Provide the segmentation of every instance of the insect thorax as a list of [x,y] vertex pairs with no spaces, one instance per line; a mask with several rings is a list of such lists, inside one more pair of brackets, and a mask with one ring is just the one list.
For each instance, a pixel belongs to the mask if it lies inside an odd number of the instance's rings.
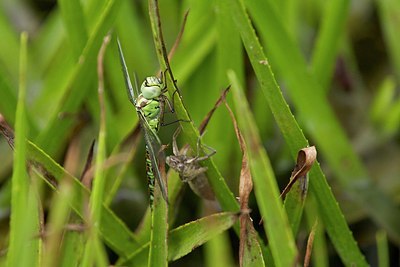
[[141,93],[145,98],[150,99],[158,97],[162,94],[162,90],[163,84],[161,80],[157,77],[153,76],[150,76],[145,79],[141,86]]

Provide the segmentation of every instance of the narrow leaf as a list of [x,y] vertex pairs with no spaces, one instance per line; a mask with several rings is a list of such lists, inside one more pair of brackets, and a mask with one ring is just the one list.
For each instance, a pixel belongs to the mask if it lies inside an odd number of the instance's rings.
[[297,251],[292,233],[289,226],[288,220],[279,197],[279,189],[271,166],[266,152],[262,146],[258,132],[247,102],[236,76],[233,72],[227,72],[231,82],[236,112],[242,116],[238,117],[240,129],[243,133],[247,146],[250,148],[247,155],[249,159],[251,170],[255,185],[255,192],[258,204],[262,215],[265,221],[263,225],[268,237],[269,244],[276,266],[291,266],[296,263]]
[[251,219],[248,212],[249,208],[248,203],[250,194],[253,188],[253,184],[248,157],[248,152],[246,144],[243,137],[233,113],[227,102],[225,100],[225,105],[229,112],[232,121],[234,125],[235,132],[243,155],[242,158],[242,166],[240,174],[239,193],[240,205],[242,213],[239,218],[240,222],[240,236],[239,259],[240,266],[265,266],[260,245],[257,239],[257,236]]
[[[170,231],[168,238],[168,261],[174,261],[186,255],[195,249],[222,232],[230,228],[237,221],[237,214],[230,212],[224,212],[222,213],[214,214],[183,225]],[[131,255],[130,255],[126,261],[118,263],[118,265],[139,266],[145,262],[148,254],[149,244],[148,242],[146,245],[139,249]]]

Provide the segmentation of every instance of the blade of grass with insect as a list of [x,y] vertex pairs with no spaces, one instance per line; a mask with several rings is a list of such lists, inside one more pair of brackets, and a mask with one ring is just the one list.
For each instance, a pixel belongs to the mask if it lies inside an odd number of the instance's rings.
[[[167,175],[169,194],[169,201],[170,203],[168,220],[170,225],[173,225],[178,213],[175,211],[179,209],[176,205],[177,199],[182,188],[183,184],[178,176],[177,172],[170,169]],[[150,226],[150,213],[149,208],[141,223],[140,229],[137,233],[139,243],[143,244],[149,240]],[[216,110],[220,105],[228,92],[229,87],[223,91],[218,99],[215,103],[214,106],[207,114],[200,124],[199,129],[200,134],[203,134],[212,116],[213,117]]]
[[[241,34],[243,42],[262,89],[277,123],[291,151],[292,156],[295,157],[299,149],[308,145],[307,141],[289,109],[289,108],[283,97],[281,92],[275,81],[267,60],[257,39],[255,32],[247,15],[242,1],[234,1],[227,3],[231,8],[232,14],[235,14],[234,19],[236,26]],[[367,265],[364,258],[356,244],[352,235],[334,197],[318,164],[315,164],[310,173],[310,185],[312,193],[315,194],[319,202],[323,207],[320,208],[320,213],[328,232],[335,247],[343,261],[347,263],[354,262],[362,266]]]
[[[154,193],[154,206],[153,211],[151,214],[151,221],[150,244],[148,264],[149,267],[168,266],[168,231],[169,227],[168,220],[168,205],[161,197],[161,192],[159,186],[156,186]],[[156,168],[160,168],[160,172],[162,176],[159,178],[164,179],[164,184],[168,184],[165,179],[166,175],[165,166],[165,159],[163,158],[160,166],[155,166]],[[150,21],[152,25],[152,29],[154,29],[154,20],[152,20],[152,11],[157,7],[153,4],[159,4],[151,1],[148,1]],[[153,30],[153,38],[156,39],[157,38],[156,31]],[[159,51],[160,47],[157,47],[157,43],[155,43],[156,50]],[[167,83],[164,71],[164,73],[164,83]],[[160,69],[163,70],[164,69],[160,65]]]
[[[222,212],[205,217],[178,227],[169,232],[168,241],[168,261],[174,261],[181,258],[217,235],[233,226],[233,224],[237,221],[238,215],[237,213],[227,212]],[[149,242],[133,253],[125,260],[117,263],[118,266],[143,266],[147,261],[149,246]]]
[[269,55],[288,83],[288,90],[296,107],[302,118],[306,118],[305,125],[317,142],[318,148],[325,157],[335,174],[342,187],[351,192],[352,198],[363,209],[367,212],[374,221],[386,229],[391,234],[392,238],[400,242],[400,228],[396,227],[400,224],[400,212],[395,206],[392,200],[374,185],[360,159],[354,151],[342,128],[336,118],[317,81],[308,73],[304,58],[284,30],[274,10],[268,2],[254,1],[247,1],[249,9],[254,16],[256,25],[276,25],[268,31],[266,27],[261,27],[261,37],[273,36],[268,41]]
[[[204,161],[204,165],[208,168],[207,174],[211,185],[223,209],[227,211],[239,211],[239,206],[232,193],[227,186],[224,180],[214,164],[212,158],[211,158]],[[156,52],[162,69],[167,69],[169,78],[168,80],[167,78],[169,94],[172,96],[177,88],[172,74],[172,70],[167,61],[167,54],[162,44],[163,40],[160,36],[161,26],[156,6],[157,1],[151,0],[152,8],[150,8],[150,18],[152,22],[152,30],[155,37]],[[177,116],[177,119],[186,120],[180,123],[183,130],[183,133],[187,138],[191,147],[195,149],[197,145],[197,140],[199,139],[199,135],[198,131],[191,120],[186,108],[185,108],[178,90],[174,99],[174,105]]]
[[120,2],[119,0],[110,0],[101,13],[100,17],[97,22],[82,53],[83,63],[78,62],[71,75],[67,84],[67,88],[62,88],[65,92],[65,98],[62,105],[51,115],[51,121],[39,136],[38,139],[38,144],[51,155],[53,155],[59,152],[60,145],[64,143],[73,122],[69,119],[58,120],[58,116],[61,112],[74,113],[80,106],[85,96],[89,92],[88,83],[91,81],[88,78],[94,66],[95,59],[103,38],[114,21]]
[[314,75],[318,81],[322,90],[326,92],[330,89],[329,84],[332,77],[337,55],[338,48],[347,18],[348,10],[350,2],[349,0],[338,0],[336,1],[326,2],[323,13],[321,15],[322,24],[321,24],[313,51],[311,67]]
[[11,193],[11,207],[10,230],[9,246],[7,256],[7,266],[38,266],[39,262],[39,238],[35,237],[38,233],[39,218],[37,212],[38,209],[36,200],[33,192],[34,188],[30,186],[30,180],[26,168],[27,150],[25,141],[28,129],[27,129],[25,101],[26,101],[26,88],[28,37],[27,32],[22,32],[20,38],[19,69],[19,89],[15,125],[16,130],[14,160]]
[[271,249],[274,260],[275,266],[291,266],[296,263],[297,251],[293,236],[289,224],[288,219],[284,211],[282,203],[279,197],[279,189],[271,166],[266,151],[262,148],[260,139],[257,128],[254,122],[254,119],[250,113],[249,107],[238,80],[233,71],[229,71],[228,76],[232,85],[232,90],[234,97],[234,101],[236,113],[241,115],[238,119],[239,126],[242,132],[247,145],[250,149],[246,152],[248,157],[251,171],[255,186],[255,191],[257,202],[264,220],[263,225],[268,237],[268,242]]

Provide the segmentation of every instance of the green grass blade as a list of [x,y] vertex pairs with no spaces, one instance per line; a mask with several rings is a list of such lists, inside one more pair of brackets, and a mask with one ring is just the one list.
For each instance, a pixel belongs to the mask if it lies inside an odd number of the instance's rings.
[[376,0],[378,8],[380,18],[381,26],[383,30],[386,46],[388,47],[389,57],[391,59],[395,74],[397,78],[397,81],[400,81],[400,48],[398,38],[398,30],[400,26],[400,2],[395,0]]
[[61,13],[67,33],[70,45],[71,46],[76,59],[78,59],[84,48],[88,37],[83,11],[79,0],[59,0],[58,3],[60,7]]
[[[307,194],[307,191],[304,195],[300,181],[297,181],[293,186],[290,191],[286,196],[284,201],[284,205],[293,234],[296,235],[298,231],[301,221],[305,202]],[[309,180],[307,175],[305,183],[308,189]]]
[[318,216],[318,206],[315,197],[311,195],[307,198],[306,211],[305,211],[308,228],[311,230],[316,220],[318,220],[318,224],[316,230],[313,247],[312,252],[312,258],[313,266],[318,267],[329,267],[329,259],[327,246],[325,234],[324,227],[322,222]]
[[388,267],[390,266],[389,255],[389,247],[386,233],[384,231],[380,231],[376,233],[376,237],[378,254],[378,266],[381,267]]
[[[17,98],[14,92],[11,84],[9,79],[5,73],[0,67],[0,99],[5,100],[0,102],[0,112],[10,124],[14,124],[16,114],[15,113],[17,109]],[[37,128],[32,119],[32,114],[26,112],[27,121],[29,128],[29,133],[34,136],[37,132]]]
[[110,0],[104,8],[93,30],[82,54],[83,62],[78,62],[74,68],[72,73],[66,85],[67,90],[64,88],[61,90],[66,91],[63,103],[51,116],[52,117],[51,121],[43,131],[38,138],[38,143],[48,154],[53,155],[57,152],[59,152],[60,145],[64,143],[69,131],[72,129],[73,121],[70,119],[64,119],[60,120],[58,116],[60,112],[74,113],[80,106],[85,97],[89,92],[94,94],[94,90],[90,91],[89,85],[94,72],[97,53],[102,42],[102,38],[106,35],[115,19],[121,0]]
[[168,205],[164,199],[162,198],[161,193],[159,186],[156,186],[154,193],[154,208],[151,217],[151,226],[152,224],[150,239],[149,259],[148,264],[149,267],[168,266],[168,246],[167,242],[169,238],[168,235]]
[[[81,259],[82,253],[83,255],[85,241],[83,238],[82,233],[81,233],[77,231],[68,231],[64,234],[62,252],[62,258],[58,261],[60,262],[59,266],[63,267],[78,266]],[[82,221],[80,220],[75,221],[81,223]],[[75,222],[72,220],[70,220],[70,222]]]
[[232,251],[230,246],[231,242],[229,238],[228,232],[224,232],[211,239],[206,243],[204,244],[205,254],[205,267],[214,267],[217,262],[222,266],[234,266],[233,257]]
[[[250,23],[244,10],[240,8],[238,3],[231,3],[235,14],[234,19],[237,27],[241,34],[243,42],[262,89],[277,123],[291,151],[293,158],[297,155],[298,150],[308,145],[307,141],[289,109],[274,79],[266,57],[263,52],[260,44]],[[355,263],[362,267],[367,265],[364,258],[356,244],[335,199],[317,162],[312,169],[310,175],[310,188],[313,194],[315,194],[320,205],[319,210],[330,237],[335,247],[342,259],[346,264]]]
[[15,57],[18,53],[19,48],[18,37],[9,21],[7,21],[6,13],[6,9],[2,8],[0,12],[0,31],[2,34],[2,41],[0,44],[0,61],[7,71],[7,77],[11,77],[11,80],[14,81],[18,78],[15,76],[18,72],[18,61]]
[[348,7],[350,2],[349,0],[338,0],[334,1],[326,2],[325,9],[321,15],[322,23],[318,35],[312,57],[312,62],[311,64],[314,77],[316,77],[322,89],[326,92],[329,90],[329,83],[332,76],[336,61],[337,53],[342,34],[347,20]]
[[16,132],[15,139],[15,145],[14,160],[12,180],[11,211],[10,228],[10,238],[7,259],[8,266],[25,266],[29,265],[34,266],[38,266],[38,238],[33,238],[37,233],[38,217],[37,215],[38,207],[33,204],[36,202],[32,186],[30,189],[30,181],[26,170],[27,150],[25,141],[27,132],[26,111],[25,105],[26,97],[27,54],[28,36],[26,32],[21,33],[21,40],[19,64],[19,89],[15,125]]
[[100,232],[100,226],[103,208],[103,204],[105,200],[106,182],[105,178],[106,178],[103,167],[106,156],[106,134],[107,130],[106,125],[106,115],[104,93],[104,73],[103,62],[105,50],[110,40],[110,36],[106,36],[98,53],[97,61],[98,83],[98,98],[100,109],[100,122],[96,157],[95,164],[95,173],[92,185],[92,192],[90,196],[89,203],[90,216],[89,219],[89,237],[88,242],[85,247],[83,262],[89,264],[86,266],[92,266],[95,258],[98,266],[107,266],[108,264],[105,258],[106,253],[99,240]]
[[[222,213],[214,214],[183,225],[170,231],[168,238],[168,261],[174,261],[188,254],[192,251],[217,235],[233,226],[238,217],[236,213],[228,212],[224,212]],[[149,243],[148,243],[135,252],[125,261],[118,263],[118,265],[141,266],[147,261]]]
[[[374,185],[360,159],[354,151],[349,141],[334,114],[324,94],[317,81],[308,73],[306,63],[299,50],[290,39],[272,6],[268,1],[256,1],[246,1],[256,24],[260,26],[262,37],[267,38],[269,57],[284,78],[287,83],[287,88],[292,100],[301,116],[305,119],[305,126],[315,140],[319,150],[329,164],[342,187],[351,193],[353,199],[377,223],[386,229],[392,238],[400,242],[400,212],[391,199]],[[253,66],[260,65],[260,60],[266,60],[261,49],[258,55],[258,61],[252,60]],[[275,25],[275,27],[266,27],[269,25]]]
[[54,194],[54,197],[51,203],[51,207],[48,222],[46,226],[46,230],[51,233],[46,240],[46,252],[43,258],[43,266],[46,267],[58,266],[61,261],[60,260],[61,257],[60,244],[63,237],[65,227],[70,212],[70,208],[69,204],[75,196],[72,185],[69,181],[63,180],[59,188],[59,194]]
[[[150,243],[148,267],[168,266],[168,242],[167,244],[168,236],[168,204],[162,199],[160,186],[156,186],[154,192],[154,209],[152,213]],[[158,5],[157,0],[148,0],[150,21],[152,25],[153,36],[157,52],[161,53],[160,41],[159,43],[156,38],[160,38],[161,28],[160,24],[158,24],[159,20]],[[163,161],[160,172],[162,175],[161,180],[166,176],[165,171],[165,163]],[[160,64],[162,63],[161,57],[159,60]],[[164,181],[165,185],[167,182],[165,179]]]
[[[124,223],[107,207],[103,206],[103,210],[101,214],[100,232],[107,245],[115,251],[119,256],[126,256],[130,254],[130,252],[140,247],[135,236],[130,231]],[[47,172],[56,179],[56,182],[60,182],[64,179],[68,179],[72,182],[76,196],[70,204],[71,208],[78,214],[80,218],[83,218],[83,214],[81,210],[83,198],[88,196],[89,192],[81,183],[79,180],[67,172],[57,163],[46,154],[42,150],[32,143],[28,141],[28,155],[30,160],[40,163]],[[57,192],[58,189],[53,186],[51,186],[53,190]],[[50,181],[44,177],[41,178],[48,182]]]
[[254,188],[258,204],[264,221],[263,225],[268,237],[269,242],[276,266],[292,266],[296,261],[297,251],[293,236],[281,201],[279,197],[279,189],[271,166],[265,150],[262,148],[260,138],[253,117],[250,113],[249,107],[238,80],[234,73],[230,71],[228,74],[232,87],[234,98],[236,113],[241,115],[237,119],[249,151],[247,153],[254,183]]

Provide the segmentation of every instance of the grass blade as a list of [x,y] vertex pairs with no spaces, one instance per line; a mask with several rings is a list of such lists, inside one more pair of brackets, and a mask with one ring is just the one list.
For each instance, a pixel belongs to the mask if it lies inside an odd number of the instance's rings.
[[14,160],[12,180],[11,210],[10,229],[10,238],[7,259],[8,266],[37,266],[39,262],[38,243],[39,238],[33,237],[38,234],[38,207],[34,204],[36,201],[33,192],[36,188],[30,186],[30,180],[28,176],[26,168],[27,156],[27,150],[25,141],[27,132],[26,111],[25,105],[26,95],[27,55],[28,36],[26,32],[21,33],[21,40],[19,64],[20,71],[18,100],[15,123],[16,130]]
[[205,251],[205,267],[214,267],[217,261],[221,266],[235,266],[231,249],[230,244],[231,242],[229,238],[228,232],[223,232],[210,240],[204,245]]
[[[88,197],[89,193],[86,187],[83,186],[78,179],[74,177],[66,171],[39,148],[31,142],[28,142],[28,155],[29,159],[37,163],[41,166],[40,169],[46,170],[45,177],[40,177],[48,182],[52,189],[57,192],[58,188],[54,187],[52,184],[61,182],[64,179],[68,179],[72,181],[76,197],[69,203],[72,209],[77,213],[79,217],[83,219],[84,217],[81,209],[84,198]],[[101,214],[100,232],[107,245],[115,251],[119,256],[128,256],[132,250],[138,249],[139,245],[136,238],[123,222],[107,207],[103,205],[103,210]],[[49,180],[49,177],[53,177],[56,181]]]
[[[212,238],[233,226],[238,217],[236,213],[228,212],[224,212],[222,213],[214,214],[186,224],[170,231],[168,238],[168,261],[174,261],[186,255]],[[127,261],[118,263],[118,265],[139,266],[143,266],[147,259],[149,243],[148,243],[139,249],[130,256],[129,256]]]
[[283,208],[282,203],[279,197],[279,189],[271,166],[265,150],[262,148],[260,138],[258,134],[254,119],[250,113],[248,105],[242,89],[240,87],[237,78],[233,72],[229,72],[228,75],[231,81],[236,113],[242,115],[238,118],[241,131],[242,131],[247,145],[250,149],[247,153],[255,185],[255,192],[258,204],[262,215],[264,219],[263,225],[268,237],[269,242],[276,266],[291,266],[296,263],[297,251],[293,236],[289,226],[288,220]]
[[312,57],[312,70],[314,75],[318,80],[324,92],[328,91],[330,87],[329,84],[334,68],[336,61],[335,61],[339,45],[345,24],[347,20],[348,7],[350,2],[349,0],[338,0],[325,3],[325,10],[321,16],[322,22],[318,35]]
[[61,13],[63,18],[69,41],[76,59],[78,59],[82,52],[85,46],[88,36],[82,8],[79,0],[59,0],[58,3],[60,7]]
[[400,25],[400,3],[395,0],[378,0],[376,1],[378,8],[381,23],[381,27],[383,27],[383,31],[386,44],[390,55],[389,57],[392,61],[395,73],[398,81],[400,80],[400,52],[398,38],[398,29]]
[[[305,126],[315,140],[319,150],[329,164],[342,187],[350,192],[354,200],[361,208],[365,210],[374,221],[386,229],[392,238],[400,242],[400,219],[400,212],[394,204],[392,200],[374,185],[359,157],[353,150],[352,146],[335,116],[323,92],[315,78],[309,74],[305,61],[299,49],[291,40],[280,21],[275,11],[269,1],[256,1],[246,1],[257,25],[264,25],[260,29],[263,37],[268,39],[268,49],[271,60],[285,78],[287,88],[296,107],[302,118],[306,118]],[[260,58],[256,61],[253,60],[253,66],[265,58],[259,54]],[[265,25],[275,25],[276,27],[266,28]]]
[[[262,89],[277,123],[291,151],[294,158],[298,150],[309,145],[288,107],[274,79],[267,59],[264,54],[253,29],[243,7],[240,7],[239,1],[235,1],[230,3],[232,14],[235,14],[234,19],[237,27],[241,34],[243,42]],[[318,164],[315,164],[310,173],[310,185],[312,193],[315,194],[320,204],[320,213],[331,239],[343,261],[347,264],[355,263],[362,267],[367,265],[364,258],[356,244],[352,235],[334,197]]]
[[87,262],[89,267],[94,264],[96,258],[98,266],[107,266],[106,253],[99,240],[100,230],[100,225],[105,197],[104,196],[106,188],[105,174],[103,168],[106,155],[106,125],[104,91],[104,73],[103,62],[105,50],[110,40],[110,36],[105,36],[97,58],[98,86],[98,96],[100,107],[100,125],[96,158],[95,173],[93,184],[92,193],[89,200],[90,216],[89,220],[90,224],[89,235],[89,239],[85,249],[84,258],[83,262]]
[[386,233],[384,231],[380,231],[376,233],[376,237],[378,254],[378,266],[381,267],[388,267],[390,266],[389,255],[389,246]]
[[64,100],[62,104],[51,116],[52,117],[51,121],[38,137],[38,143],[49,155],[53,155],[59,152],[60,145],[64,143],[65,139],[72,128],[73,122],[69,119],[60,120],[58,117],[61,112],[75,113],[82,103],[86,94],[89,93],[89,85],[92,79],[89,77],[94,77],[91,73],[95,68],[96,56],[102,42],[102,39],[109,30],[116,17],[116,13],[118,10],[121,0],[110,0],[104,8],[92,32],[81,56],[85,60],[82,62],[77,62],[69,79],[65,87],[67,88],[60,89],[66,91]]

